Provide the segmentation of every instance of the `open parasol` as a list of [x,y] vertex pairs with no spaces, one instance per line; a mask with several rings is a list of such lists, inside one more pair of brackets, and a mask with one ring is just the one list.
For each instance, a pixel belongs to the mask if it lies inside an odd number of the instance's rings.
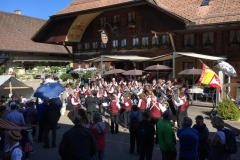
[[142,75],[142,72],[144,71],[135,69],[133,70],[129,70],[122,73],[124,75],[134,75],[134,76],[138,75]]
[[218,61],[216,65],[215,66],[226,75],[230,77],[237,77],[238,76],[236,71],[233,66],[232,66],[228,63],[224,61]]
[[153,65],[146,68],[143,70],[166,70],[173,69],[167,66],[163,65],[156,64],[158,65]]
[[202,71],[201,69],[196,69],[192,68],[194,69],[187,69],[182,71],[177,74],[181,75],[199,75],[203,72]]
[[126,72],[124,71],[126,70],[118,69],[115,69],[107,71],[103,74],[106,75],[112,74],[121,73]]

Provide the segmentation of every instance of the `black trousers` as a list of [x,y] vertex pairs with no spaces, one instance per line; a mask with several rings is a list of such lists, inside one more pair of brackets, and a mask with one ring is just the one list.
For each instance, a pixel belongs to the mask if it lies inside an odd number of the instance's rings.
[[126,110],[123,112],[124,123],[124,127],[127,128],[129,121],[128,113],[131,112]]
[[151,118],[151,122],[156,128],[156,137],[155,142],[158,143],[159,141],[158,137],[158,133],[157,130],[158,132],[157,125],[157,124],[160,118]]
[[78,114],[78,108],[74,107],[71,109],[73,109],[73,113],[74,119]]
[[4,133],[0,133],[0,158],[1,156],[1,151],[3,154],[4,150],[4,146],[5,148],[4,144],[5,138],[5,133],[3,132]]
[[38,142],[42,142],[43,138],[44,130],[44,125],[42,120],[41,119],[38,123],[39,127],[38,136]]
[[130,153],[133,154],[135,149],[135,143],[136,145],[138,155],[139,153],[139,144],[137,138],[137,132],[136,131],[132,131],[130,127]]
[[140,155],[139,160],[145,160],[145,158],[146,156],[146,160],[152,160],[153,147],[155,146],[148,147],[150,146],[139,145],[139,147]]
[[111,133],[114,134],[114,130],[115,128],[115,133],[118,133],[118,129],[119,117],[119,113],[112,113],[110,114],[111,122]]
[[178,111],[177,118],[178,127],[181,128],[182,128],[182,125],[184,117],[188,116],[187,115],[187,112],[185,111]]
[[170,99],[166,101],[169,103],[169,106],[173,115],[176,115],[176,110],[172,101],[172,99]]
[[55,124],[44,124],[44,140],[46,145],[49,145],[49,132],[52,131],[52,144],[56,144],[56,131],[57,123]]
[[96,111],[87,111],[87,116],[90,122],[93,122],[93,116],[95,112]]
[[162,160],[176,160],[177,152],[167,151],[165,151],[161,149],[162,156]]

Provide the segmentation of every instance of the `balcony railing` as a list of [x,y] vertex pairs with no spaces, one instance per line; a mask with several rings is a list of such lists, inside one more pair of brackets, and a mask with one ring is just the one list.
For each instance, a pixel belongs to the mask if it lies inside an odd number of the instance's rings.
[[23,62],[26,61],[30,62],[28,61],[33,61],[37,62],[38,61],[53,62],[72,62],[72,59],[69,57],[61,57],[53,56],[55,57],[49,56],[14,56],[13,59],[13,61],[19,61]]

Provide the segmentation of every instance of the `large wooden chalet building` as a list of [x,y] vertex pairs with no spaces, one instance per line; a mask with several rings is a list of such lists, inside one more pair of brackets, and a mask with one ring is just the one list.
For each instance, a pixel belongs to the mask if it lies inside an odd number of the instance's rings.
[[[73,46],[71,55],[74,57],[74,68],[84,67],[88,67],[84,61],[84,59],[98,57],[101,55],[134,55],[146,57],[152,57],[167,54],[174,52],[192,52],[200,54],[216,56],[225,56],[230,64],[234,66],[240,76],[240,0],[186,0],[182,1],[176,0],[74,0],[70,5],[56,14],[50,17],[46,24],[33,36],[33,40],[38,42],[62,45]],[[180,58],[176,63],[176,70],[180,71],[187,68],[200,68],[199,60],[188,58]],[[108,34],[108,42],[105,46],[101,40],[101,32],[104,28]],[[129,62],[117,62],[118,68],[128,65],[133,65]],[[166,65],[172,66],[172,60],[160,62]],[[240,82],[240,77],[232,78],[232,82]],[[139,63],[137,67],[141,69],[147,65]],[[207,61],[208,66],[213,68],[213,62]],[[105,63],[107,68],[110,63]],[[148,62],[148,65],[153,63]]]

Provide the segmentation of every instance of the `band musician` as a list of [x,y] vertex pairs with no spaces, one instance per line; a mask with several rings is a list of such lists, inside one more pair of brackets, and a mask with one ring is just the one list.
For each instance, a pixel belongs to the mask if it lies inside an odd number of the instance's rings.
[[186,96],[183,92],[180,92],[179,97],[175,100],[173,100],[174,105],[177,107],[177,119],[178,127],[181,128],[182,128],[182,122],[185,116],[186,118],[187,116],[187,108],[189,103]]
[[171,110],[173,115],[176,115],[176,112],[172,99],[173,94],[172,89],[175,87],[173,86],[171,81],[167,81],[166,94],[168,98],[167,102],[169,103],[169,106]]

